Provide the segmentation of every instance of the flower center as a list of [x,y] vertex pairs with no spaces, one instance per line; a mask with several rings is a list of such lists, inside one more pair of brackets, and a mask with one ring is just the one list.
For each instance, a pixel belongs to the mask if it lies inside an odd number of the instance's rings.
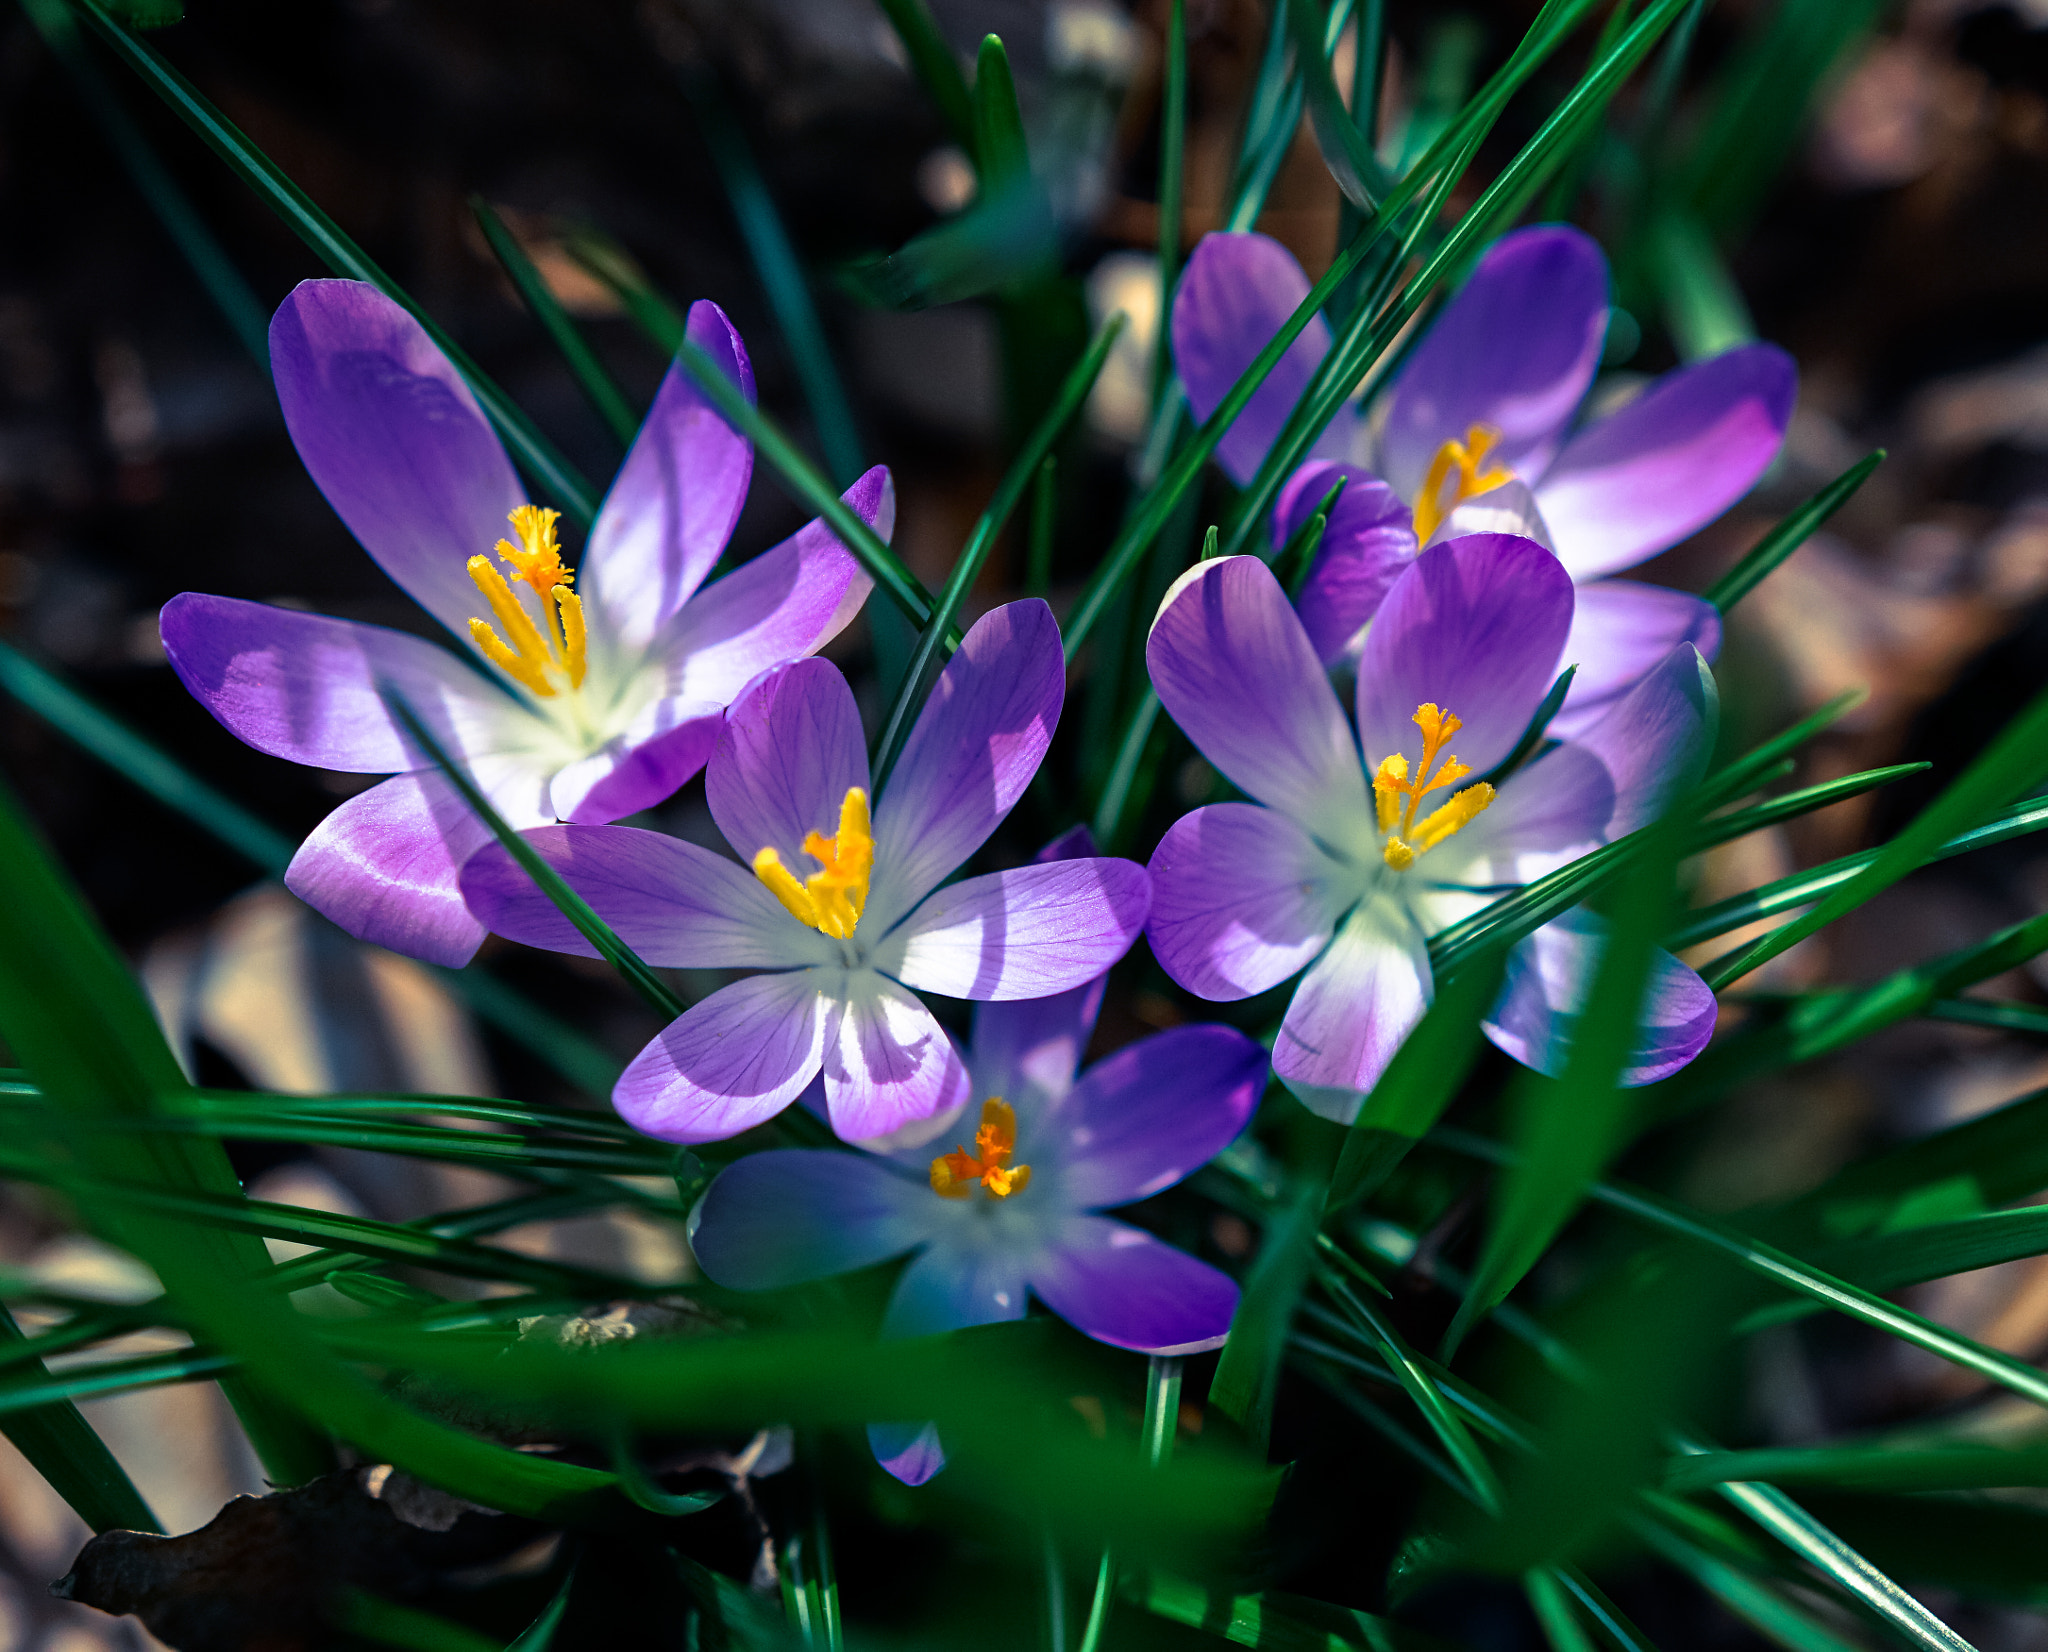
[[1423,732],[1424,749],[1421,764],[1411,780],[1405,755],[1397,752],[1381,761],[1373,781],[1378,829],[1387,836],[1382,850],[1385,863],[1398,872],[1412,865],[1416,857],[1450,837],[1486,809],[1494,799],[1495,789],[1485,781],[1458,791],[1418,823],[1415,817],[1423,795],[1455,783],[1471,772],[1468,767],[1443,749],[1462,725],[1460,718],[1427,702],[1419,707],[1412,719]]
[[539,698],[555,698],[563,679],[572,690],[581,686],[586,669],[586,633],[581,600],[569,589],[575,575],[563,566],[555,533],[559,512],[525,504],[509,514],[520,544],[500,538],[495,551],[539,598],[543,618],[538,625],[500,572],[484,554],[471,557],[466,568],[496,617],[503,636],[481,617],[469,620],[472,639],[488,659]]
[[1028,1184],[1031,1174],[1029,1165],[1009,1166],[1015,1148],[1016,1122],[1014,1110],[1000,1098],[990,1098],[983,1106],[973,1154],[963,1148],[932,1160],[929,1183],[936,1194],[954,1200],[969,1197],[977,1183],[998,1200],[1022,1191]]
[[804,852],[822,865],[802,883],[781,861],[776,849],[766,845],[753,856],[753,871],[796,919],[826,935],[843,940],[853,936],[868,894],[872,870],[874,846],[866,791],[852,786],[842,801],[838,832],[831,839],[814,830],[805,839]]
[[[1482,469],[1488,455],[1500,439],[1500,430],[1476,423],[1470,426],[1463,441],[1448,440],[1438,449],[1428,469],[1414,505],[1414,530],[1419,545],[1426,545],[1450,512],[1461,504],[1515,479],[1513,471],[1503,466]],[[1447,499],[1444,492],[1447,481],[1453,485]]]

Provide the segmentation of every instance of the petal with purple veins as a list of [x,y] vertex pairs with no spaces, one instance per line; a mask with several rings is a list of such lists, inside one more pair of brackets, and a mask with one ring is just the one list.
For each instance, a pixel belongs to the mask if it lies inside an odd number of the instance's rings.
[[[751,872],[700,846],[636,827],[563,825],[545,826],[523,834],[525,840],[638,955],[657,967],[712,968],[785,968],[838,962],[838,948],[819,933],[795,921]],[[599,956],[591,944],[502,846],[491,843],[463,867],[461,887],[473,913],[495,932],[527,945],[587,957]]]
[[1143,868],[1128,860],[1100,857],[1023,866],[964,880],[935,891],[877,945],[870,958],[875,967],[918,989],[964,999],[1032,999],[1076,988],[1104,972],[1123,955],[1142,928],[1149,903],[1149,880]]
[[1101,1216],[1076,1215],[1063,1222],[1030,1264],[1029,1288],[1055,1313],[1089,1337],[1114,1346],[1157,1355],[1186,1355],[1213,1349],[1224,1341],[1238,1302],[1238,1287],[1225,1274],[1136,1227]]
[[[1554,1077],[1569,1060],[1574,1029],[1598,970],[1605,927],[1595,915],[1579,908],[1530,935],[1511,952],[1502,993],[1483,1025],[1490,1040],[1516,1060]],[[1654,951],[1637,1039],[1620,1082],[1631,1087],[1657,1081],[1685,1067],[1704,1049],[1714,1029],[1718,1009],[1713,992],[1697,974],[1667,952]]]
[[1511,535],[1470,535],[1429,548],[1395,583],[1368,633],[1360,661],[1357,691],[1359,731],[1367,766],[1374,769],[1392,753],[1405,753],[1411,778],[1418,774],[1424,752],[1422,731],[1413,720],[1419,707],[1431,703],[1463,723],[1446,748],[1477,778],[1508,758],[1557,676],[1574,606],[1571,580],[1555,557],[1534,542]]
[[1275,812],[1239,802],[1198,808],[1176,822],[1163,837],[1149,865],[1153,895],[1148,931],[1153,954],[1176,982],[1197,995],[1215,1001],[1240,999],[1275,986],[1304,967],[1324,949],[1336,924],[1359,891],[1358,874],[1330,859],[1297,823]]
[[1509,234],[1495,242],[1410,356],[1392,390],[1380,447],[1383,473],[1404,496],[1413,499],[1442,443],[1465,439],[1473,425],[1492,427],[1500,436],[1491,458],[1531,480],[1544,472],[1560,435],[1591,383],[1604,341],[1607,316],[1607,275],[1604,257],[1592,239],[1565,225],[1538,225]]
[[[699,591],[657,642],[656,651],[676,693],[727,704],[761,671],[814,653],[847,625],[872,590],[872,581],[822,519],[814,520],[794,535]],[[874,467],[841,496],[846,504],[886,541],[894,531],[894,486],[886,468]]]
[[[671,365],[647,416],[598,513],[579,570],[583,600],[594,610],[592,619],[629,651],[641,650],[694,593],[723,552],[747,495],[753,460],[751,442],[725,422],[680,362]],[[751,405],[755,398],[751,365],[739,334],[717,304],[700,300],[690,307],[685,337],[708,353]]]
[[[1175,364],[1197,421],[1207,419],[1306,297],[1311,285],[1291,253],[1267,236],[1251,233],[1210,233],[1197,244],[1176,286],[1171,325]],[[1257,391],[1216,448],[1217,461],[1240,487],[1251,480],[1331,345],[1330,325],[1319,315],[1312,318]]]
[[1275,555],[1310,519],[1331,487],[1342,477],[1348,482],[1329,519],[1314,562],[1294,604],[1318,657],[1327,665],[1344,658],[1396,579],[1417,554],[1411,510],[1385,482],[1356,466],[1321,460],[1301,467],[1283,489],[1273,517]]
[[1628,580],[1602,580],[1577,586],[1572,627],[1563,652],[1564,662],[1579,666],[1564,705],[1549,727],[1551,738],[1569,740],[1591,728],[1680,644],[1691,644],[1708,662],[1716,658],[1721,638],[1720,615],[1712,604],[1692,594]]
[[1598,721],[1531,767],[1532,780],[1546,763],[1575,748],[1591,752],[1611,775],[1614,803],[1606,834],[1612,839],[1650,823],[1704,772],[1718,729],[1718,692],[1711,672],[1691,643],[1678,644]]
[[858,1142],[890,1135],[906,1125],[961,1104],[967,1096],[968,1073],[952,1040],[921,1002],[901,986],[869,968],[842,971],[823,1030],[822,1056],[828,1117],[842,1140]]
[[706,1275],[721,1287],[738,1290],[778,1289],[869,1266],[921,1245],[930,1235],[929,1208],[938,1204],[927,1185],[868,1154],[827,1150],[776,1150],[742,1157],[720,1173],[703,1196],[690,1244]]
[[1064,699],[1065,668],[1057,625],[1046,603],[1032,598],[998,607],[975,622],[941,674],[907,738],[875,812],[875,869],[864,923],[885,932],[981,846],[1014,806],[1040,765],[1057,724]]
[[1265,1088],[1270,1063],[1264,1048],[1238,1030],[1216,1024],[1174,1027],[1132,1043],[1092,1066],[1052,1109],[1034,1122],[1020,1118],[1018,1152],[1065,1205],[1091,1210],[1147,1198],[1178,1182],[1232,1143],[1246,1126]]
[[1309,1110],[1348,1125],[1400,1045],[1424,1013],[1432,995],[1432,979],[1425,940],[1400,902],[1385,898],[1361,902],[1302,981],[1287,1010],[1274,1049],[1274,1073]]
[[556,772],[550,783],[550,806],[558,819],[586,824],[605,824],[663,803],[704,766],[723,728],[724,710],[722,703],[668,697],[650,703],[623,732],[599,750]]
[[1778,452],[1796,400],[1797,372],[1791,358],[1773,345],[1753,343],[1667,374],[1620,409],[1575,434],[1537,485],[1537,498],[1564,561],[1576,579],[1587,580],[1626,569],[1685,538],[1723,513],[1747,492]]
[[408,736],[387,701],[401,695],[452,756],[489,749],[532,715],[526,707],[445,648],[395,630],[229,598],[186,592],[163,609],[159,625],[167,657],[188,691],[236,736],[256,749],[295,762],[343,772],[388,773],[430,766],[431,761]]
[[269,331],[270,361],[287,427],[309,474],[360,543],[392,578],[459,638],[468,639],[467,619],[487,611],[465,568],[471,555],[489,555],[497,539],[509,533],[508,514],[527,500],[510,462],[461,375],[411,315],[374,287],[352,280],[301,282],[278,308]]
[[467,963],[483,940],[486,927],[470,912],[457,885],[460,868],[493,835],[447,779],[436,771],[397,775],[344,802],[314,829],[295,854],[283,880],[293,893],[354,937],[428,962],[458,968]]
[[870,785],[865,740],[852,691],[837,668],[824,660],[806,658],[764,673],[728,707],[724,728],[705,773],[707,801],[722,834],[738,855],[749,863],[762,847],[774,847],[785,867],[801,880],[815,865],[802,850],[808,833],[836,834],[847,790]]
[[1316,830],[1327,830],[1332,819],[1365,819],[1371,811],[1355,745],[1321,661],[1270,568],[1256,557],[1230,557],[1199,563],[1171,587],[1150,630],[1145,658],[1163,707],[1209,761],[1247,794]]
[[834,1006],[825,995],[838,985],[838,972],[802,969],[752,977],[721,989],[690,1008],[643,1049],[617,1081],[612,1098],[617,1112],[633,1127],[659,1139],[682,1143],[724,1140],[766,1120],[797,1098],[821,1066],[827,1018]]

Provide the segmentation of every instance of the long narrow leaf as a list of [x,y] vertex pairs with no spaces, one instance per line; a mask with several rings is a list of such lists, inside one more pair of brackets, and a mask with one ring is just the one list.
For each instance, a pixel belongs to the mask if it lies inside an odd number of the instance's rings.
[[1724,614],[1796,550],[1859,489],[1887,456],[1884,449],[1877,449],[1842,474],[1772,528],[1747,555],[1705,593],[1706,599]]

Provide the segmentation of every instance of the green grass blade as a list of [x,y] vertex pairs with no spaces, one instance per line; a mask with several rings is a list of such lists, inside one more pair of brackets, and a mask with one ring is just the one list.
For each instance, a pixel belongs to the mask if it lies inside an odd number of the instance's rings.
[[581,526],[589,527],[599,502],[596,490],[468,355],[276,165],[154,49],[111,20],[89,0],[71,0],[77,15],[276,212],[337,275],[370,283],[410,312],[462,375],[513,456],[532,481]]
[[2048,1445],[1965,1440],[1951,1445],[1921,1437],[1882,1437],[1868,1440],[1810,1446],[1726,1451],[1673,1459],[1666,1470],[1665,1485],[1676,1491],[1695,1491],[1726,1479],[1902,1492],[1970,1491],[2048,1487]]
[[497,841],[600,954],[651,1008],[671,1020],[681,1016],[685,1007],[663,980],[647,965],[495,809],[465,770],[451,759],[432,733],[396,690],[386,687],[386,696],[410,735],[431,758],[477,816],[489,826]]
[[1382,1617],[1277,1591],[1234,1595],[1155,1571],[1123,1580],[1123,1598],[1154,1616],[1235,1644],[1271,1652],[1440,1652],[1442,1643]]
[[1884,1292],[1970,1270],[2048,1253],[2048,1207],[2030,1206],[1883,1234],[1827,1249],[1816,1258],[1834,1274],[1870,1290]]
[[1535,1568],[1525,1574],[1522,1581],[1524,1593],[1553,1652],[1596,1652],[1595,1644],[1577,1618],[1572,1597],[1553,1568]]
[[1909,1194],[1945,1184],[1967,1187],[1982,1206],[1998,1206],[2048,1187],[2048,1088],[2017,1098],[1988,1113],[1896,1147],[1849,1166],[1793,1204],[1794,1213],[1811,1213],[1818,1228],[1832,1237],[1853,1234],[1879,1227]]
[[1324,1193],[1319,1181],[1299,1192],[1290,1206],[1269,1226],[1243,1290],[1210,1387],[1209,1403],[1237,1423],[1262,1456],[1270,1432],[1275,1391],[1290,1324],[1310,1271]]
[[631,448],[641,422],[624,395],[496,211],[481,194],[472,194],[468,202],[489,246],[529,312],[540,323],[569,368],[580,390],[623,447]]
[[[10,1418],[6,1431],[12,1439],[16,1426],[31,1416],[63,1406],[76,1414],[73,1402],[80,1399],[103,1398],[148,1388],[216,1377],[235,1368],[237,1361],[226,1355],[178,1350],[72,1368],[55,1377],[46,1373],[37,1381],[0,1385],[0,1415]],[[142,1530],[160,1530],[153,1523]]]
[[791,357],[829,471],[842,488],[850,486],[866,468],[852,407],[834,361],[805,275],[782,218],[744,134],[729,107],[718,81],[709,73],[685,74],[684,84],[742,236]]
[[1756,340],[1756,326],[1739,287],[1715,243],[1695,216],[1673,207],[1660,213],[1647,233],[1647,261],[1661,291],[1666,324],[1683,362],[1696,362]]
[[[1168,23],[1160,137],[1158,268],[1162,318],[1170,317],[1179,275],[1184,218],[1184,160],[1187,120],[1187,48],[1185,0],[1171,0]],[[1158,326],[1152,367],[1153,411],[1156,419],[1172,378],[1170,324]]]
[[[68,1397],[56,1398],[41,1406],[12,1407],[10,1391],[0,1390],[0,1405],[7,1405],[10,1413],[0,1430],[94,1533],[116,1528],[160,1533],[163,1528],[116,1459]],[[10,1313],[0,1307],[0,1352],[15,1354],[28,1342]],[[29,1367],[31,1384],[53,1381],[40,1360],[20,1360]]]
[[32,23],[72,76],[82,101],[99,124],[107,142],[239,342],[259,367],[268,372],[267,316],[261,302],[141,130],[113,92],[79,41],[76,21],[64,0],[24,0],[24,8]]
[[1706,592],[1704,597],[1724,615],[1819,529],[1870,477],[1887,456],[1884,449],[1876,449],[1779,522],[1744,557]]
[[1124,843],[1128,816],[1147,757],[1157,751],[1154,737],[1161,706],[1156,691],[1147,683],[1116,746],[1113,760],[1101,791],[1090,829],[1103,853],[1119,853]]
[[1717,806],[1747,794],[1776,777],[1789,756],[1868,698],[1868,689],[1857,688],[1842,692],[1800,721],[1768,739],[1709,777],[1703,788],[1705,806]]
[[998,194],[1030,177],[1030,160],[1016,89],[1003,42],[996,34],[985,35],[977,52],[975,80],[971,92],[978,173],[987,192]]
[[564,248],[577,263],[609,289],[625,309],[630,320],[665,358],[673,356],[686,332],[686,316],[655,288],[643,269],[620,243],[592,228],[583,225],[564,236]]
[[1762,1484],[1737,1482],[1718,1486],[1721,1495],[1800,1558],[1811,1565],[1887,1627],[1902,1642],[1934,1652],[1976,1652],[1973,1647],[1876,1566],[1778,1490]]
[[1979,757],[1861,870],[1826,896],[1809,913],[1781,927],[1703,974],[1716,989],[1745,975],[1868,900],[1940,854],[1943,844],[1957,833],[1985,823],[2048,775],[2048,691],[2042,692],[2007,725]]
[[1371,213],[1390,185],[1370,143],[1351,116],[1334,81],[1328,57],[1333,29],[1313,0],[1290,0],[1285,13],[1295,49],[1296,68],[1304,87],[1314,135],[1325,166],[1347,202],[1360,212]]
[[1933,768],[1927,761],[1888,765],[1804,788],[1743,810],[1707,819],[1696,831],[1691,842],[1696,849],[1724,842],[1790,820]]
[[[143,996],[109,942],[28,828],[11,798],[0,796],[0,1034],[62,1113],[77,1123],[68,1140],[93,1174],[181,1191],[239,1192],[217,1144],[192,1138],[148,1137],[90,1128],[95,1120],[145,1119],[186,1084]],[[509,1450],[420,1416],[338,1364],[282,1304],[247,1285],[269,1269],[256,1238],[208,1230],[101,1202],[80,1207],[88,1222],[154,1267],[183,1317],[219,1352],[240,1358],[255,1390],[383,1460],[402,1463],[421,1477],[493,1508],[555,1512],[609,1484],[609,1476]],[[264,1418],[257,1418],[258,1441],[274,1443]]]
[[1926,1005],[1919,1013],[1928,1019],[1988,1027],[2035,1036],[2048,1036],[2048,1009],[2035,1005],[2013,1002],[1961,997],[1939,999]]
[[1643,1519],[1634,1528],[1656,1553],[1688,1575],[1734,1614],[1787,1652],[1866,1652],[1866,1648],[1835,1633],[1770,1586],[1680,1536],[1677,1532],[1653,1520]]
[[904,47],[914,75],[924,87],[958,145],[973,162],[977,155],[977,136],[973,100],[955,54],[938,29],[924,0],[877,0]]
[[1577,1567],[1554,1568],[1554,1575],[1616,1652],[1656,1652],[1653,1645]]
[[1126,320],[1120,313],[1109,320],[1064,383],[1058,399],[1011,464],[965,542],[930,618],[920,633],[911,661],[889,710],[877,742],[873,789],[879,798],[929,690],[946,636],[955,633],[958,612],[1005,525],[1044,464],[1050,463],[1052,449],[1086,401]]

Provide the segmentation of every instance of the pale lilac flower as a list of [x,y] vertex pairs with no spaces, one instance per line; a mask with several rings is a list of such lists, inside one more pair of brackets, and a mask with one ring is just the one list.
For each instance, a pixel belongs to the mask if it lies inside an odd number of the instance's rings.
[[[288,429],[311,476],[372,558],[459,641],[455,650],[386,628],[210,595],[181,594],[161,614],[166,653],[187,688],[233,733],[259,750],[323,769],[394,776],[342,804],[303,842],[286,875],[288,887],[353,935],[436,963],[465,964],[486,933],[457,891],[458,868],[491,834],[405,729],[389,702],[400,695],[512,824],[612,820],[660,802],[705,764],[731,696],[765,667],[812,653],[851,620],[872,583],[821,521],[707,586],[748,492],[752,446],[720,418],[680,367],[672,367],[599,513],[578,569],[562,568],[551,512],[535,510],[462,377],[409,314],[370,285],[334,280],[302,282],[278,310],[270,330],[271,361]],[[715,304],[693,305],[687,331],[752,399],[752,376],[740,338]],[[887,471],[873,469],[844,496],[886,538],[895,510]]]
[[[1710,748],[1717,706],[1712,678],[1694,647],[1682,642],[1590,727],[1491,785],[1481,779],[1509,759],[1547,692],[1572,625],[1573,587],[1564,567],[1539,544],[1512,535],[1478,533],[1428,548],[1395,580],[1362,644],[1354,735],[1310,638],[1267,564],[1251,556],[1204,561],[1170,589],[1148,638],[1148,667],[1164,707],[1208,760],[1252,800],[1200,807],[1170,827],[1152,858],[1151,946],[1162,965],[1188,991],[1215,1001],[1265,992],[1304,970],[1274,1048],[1274,1073],[1311,1109],[1347,1121],[1433,997],[1427,938],[1533,878],[1644,824],[1701,769]],[[1524,1063],[1550,1073],[1562,1064],[1598,952],[1598,919],[1579,908],[1518,944],[1485,1029],[1493,1042]],[[1693,970],[1659,952],[1626,1082],[1645,1083],[1689,1063],[1711,1036],[1716,1001]]]
[[[726,1288],[779,1289],[916,1253],[895,1284],[882,1326],[884,1337],[919,1336],[1023,1317],[1029,1295],[1093,1339],[1151,1354],[1191,1354],[1219,1346],[1227,1333],[1239,1292],[1228,1276],[1137,1228],[1098,1213],[1160,1193],[1211,1159],[1242,1132],[1265,1086],[1268,1060],[1257,1042],[1219,1024],[1175,1027],[1127,1046],[1075,1076],[1102,1001],[1101,976],[1046,999],[978,1006],[968,1063],[972,1083],[954,1129],[881,1154],[779,1149],[742,1158],[719,1175],[700,1204],[691,1243],[707,1275]],[[920,1484],[944,1464],[936,1432],[930,1424],[880,1424],[869,1428],[876,1455],[892,1475]]]
[[[1751,343],[1662,376],[1617,410],[1575,427],[1572,422],[1597,370],[1607,322],[1607,267],[1598,246],[1574,228],[1545,224],[1508,234],[1489,249],[1370,412],[1347,402],[1279,494],[1271,525],[1275,549],[1285,545],[1339,479],[1349,479],[1297,605],[1320,656],[1331,664],[1356,650],[1358,634],[1418,547],[1472,532],[1513,532],[1545,543],[1582,587],[1562,660],[1580,667],[1555,730],[1565,736],[1587,728],[1682,641],[1711,659],[1720,645],[1719,616],[1709,603],[1683,592],[1610,577],[1679,542],[1741,499],[1777,452],[1793,408],[1797,369],[1781,349]],[[1176,296],[1171,326],[1178,368],[1196,416],[1207,417],[1310,290],[1306,276],[1286,249],[1261,234],[1209,234],[1193,252]],[[1239,484],[1250,482],[1332,342],[1327,322],[1314,318],[1218,446],[1218,462]]]
[[[706,772],[707,801],[717,826],[746,865],[660,834],[621,827],[560,825],[524,835],[641,957],[658,966],[769,970],[716,991],[673,1023],[625,1070],[612,1099],[630,1124],[662,1139],[692,1142],[724,1138],[765,1120],[797,1098],[821,1071],[832,1127],[847,1141],[879,1138],[958,1103],[968,1079],[949,1038],[910,988],[974,1001],[1037,998],[1076,987],[1120,957],[1142,925],[1150,894],[1144,869],[1125,859],[1087,858],[1029,865],[939,886],[983,844],[1019,799],[1046,753],[1064,698],[1064,668],[1058,629],[1046,604],[1033,599],[997,608],[974,625],[938,680],[869,819],[870,770],[853,694],[837,668],[816,659],[765,672],[734,701]],[[462,893],[492,930],[529,944],[588,955],[593,949],[500,846],[475,856],[462,874]]]

